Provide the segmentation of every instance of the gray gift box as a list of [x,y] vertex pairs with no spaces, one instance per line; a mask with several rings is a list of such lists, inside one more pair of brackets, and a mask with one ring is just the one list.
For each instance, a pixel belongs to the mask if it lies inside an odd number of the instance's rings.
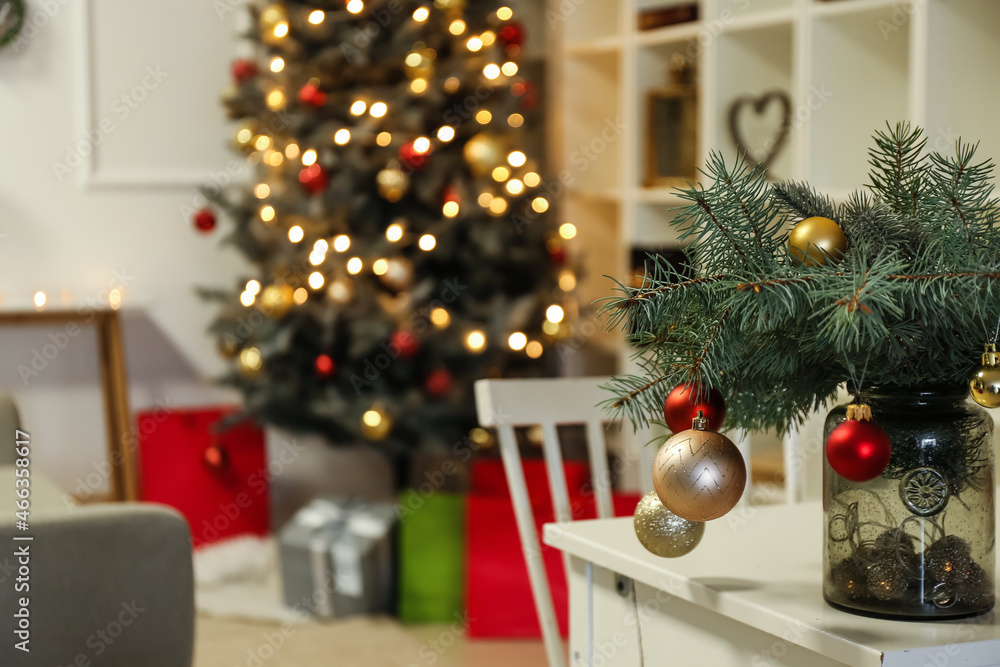
[[393,505],[341,499],[317,498],[297,512],[280,533],[279,544],[285,602],[290,607],[306,610],[320,618],[336,618],[359,614],[385,613],[391,611],[393,602],[393,533],[396,517]]

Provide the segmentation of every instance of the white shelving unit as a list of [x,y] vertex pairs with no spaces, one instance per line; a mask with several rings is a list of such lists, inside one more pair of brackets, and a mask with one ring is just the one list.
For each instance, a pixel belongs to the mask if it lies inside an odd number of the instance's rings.
[[[584,304],[611,293],[605,274],[627,279],[631,248],[669,245],[678,242],[668,223],[679,200],[669,189],[642,187],[647,126],[646,91],[668,84],[670,57],[677,52],[696,65],[699,100],[698,154],[702,163],[712,148],[736,155],[728,130],[728,107],[735,98],[781,88],[790,94],[793,110],[792,128],[786,144],[770,169],[776,178],[805,179],[838,199],[867,181],[867,150],[873,130],[898,120],[910,120],[925,128],[931,148],[949,151],[958,136],[980,142],[980,157],[1000,159],[1000,124],[997,120],[1000,38],[1000,0],[700,0],[700,21],[641,32],[636,27],[640,9],[684,3],[673,0],[550,0],[546,18],[555,29],[550,82],[552,153],[566,190],[560,197],[561,216],[580,230],[570,249],[586,258],[587,272],[578,285]],[[589,342],[624,361],[627,352],[619,334],[597,333]]]

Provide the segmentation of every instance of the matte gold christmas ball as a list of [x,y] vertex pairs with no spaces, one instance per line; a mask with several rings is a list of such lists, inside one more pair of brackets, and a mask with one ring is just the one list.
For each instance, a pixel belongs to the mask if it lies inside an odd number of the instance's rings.
[[653,468],[654,489],[663,505],[673,513],[684,519],[701,522],[716,519],[726,514],[737,504],[745,488],[747,476],[746,464],[737,447],[722,434],[707,430],[707,419],[697,417],[692,428],[676,434],[666,441],[657,454]]
[[378,172],[376,179],[378,192],[380,196],[390,202],[396,202],[404,196],[409,187],[410,179],[408,175],[397,167],[388,167]]
[[376,403],[362,415],[361,424],[361,433],[367,439],[373,441],[380,441],[386,438],[392,430],[393,423],[391,417],[387,414],[383,405]]
[[987,408],[993,408],[1000,407],[1000,355],[997,351],[995,345],[988,345],[986,351],[982,357],[982,365],[975,372],[970,382],[970,394],[974,401]]
[[686,520],[670,512],[660,501],[655,491],[646,494],[637,506],[634,515],[634,528],[637,537],[642,546],[655,555],[667,558],[683,556],[697,547],[703,537],[705,526],[704,522],[694,522]]
[[288,17],[287,12],[284,6],[279,4],[272,4],[264,8],[261,12],[259,18],[259,25],[261,38],[263,42],[272,45],[278,45],[282,43],[287,36],[289,28]]
[[284,284],[278,285],[271,285],[264,289],[261,296],[261,305],[266,314],[275,319],[280,319],[292,308],[294,291],[291,286]]
[[495,167],[505,164],[506,157],[505,144],[501,139],[493,135],[483,132],[475,135],[468,140],[463,149],[464,158],[474,173],[481,176],[490,173]]
[[816,266],[825,264],[831,260],[838,260],[846,252],[847,241],[843,231],[837,223],[827,218],[817,216],[804,219],[795,226],[789,235],[789,249],[794,260],[807,266]]

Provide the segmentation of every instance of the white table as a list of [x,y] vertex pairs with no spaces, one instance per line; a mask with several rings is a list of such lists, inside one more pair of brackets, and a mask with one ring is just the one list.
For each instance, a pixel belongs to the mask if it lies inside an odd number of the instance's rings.
[[586,521],[545,525],[544,542],[570,555],[570,665],[590,667],[720,667],[731,666],[860,667],[987,667],[1000,665],[1000,624],[992,614],[959,621],[924,623],[879,620],[841,612],[828,606],[821,597],[822,511],[818,502],[796,505],[739,508],[707,526],[703,542],[689,556],[665,560],[646,552],[636,539],[631,518]]

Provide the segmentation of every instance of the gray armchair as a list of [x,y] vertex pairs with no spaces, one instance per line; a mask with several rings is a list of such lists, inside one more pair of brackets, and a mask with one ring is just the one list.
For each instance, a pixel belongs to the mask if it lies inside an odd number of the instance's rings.
[[[179,514],[166,507],[143,503],[78,506],[40,474],[30,471],[30,530],[23,532],[16,528],[15,504],[14,432],[19,423],[16,407],[8,395],[0,394],[0,634],[5,638],[0,647],[0,665],[100,665],[104,667],[190,667],[193,657],[194,617],[191,542],[187,524]],[[19,598],[29,597],[30,654],[15,649]],[[29,546],[30,591],[18,591],[14,586],[24,583],[15,549],[25,545]],[[15,536],[32,535],[31,542],[13,541]]]

